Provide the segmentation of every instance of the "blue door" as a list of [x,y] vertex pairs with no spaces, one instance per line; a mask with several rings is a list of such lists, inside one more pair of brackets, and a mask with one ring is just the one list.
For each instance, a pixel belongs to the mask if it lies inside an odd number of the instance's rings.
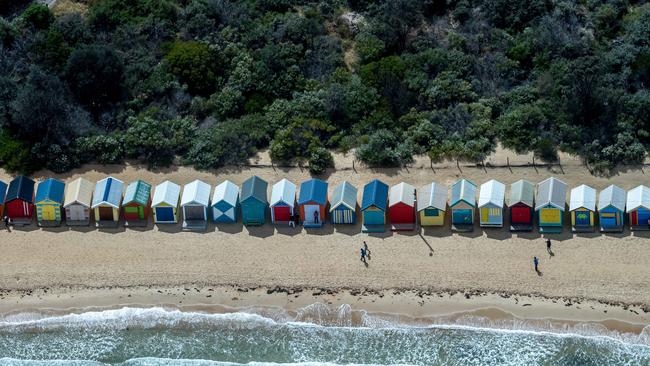
[[602,213],[600,216],[600,222],[602,227],[617,227],[616,217],[614,213]]
[[578,226],[589,226],[591,225],[590,216],[590,211],[586,210],[577,210],[574,212],[575,218],[575,225]]
[[472,216],[472,210],[470,209],[454,209],[452,212],[452,223],[455,224],[471,224],[473,223]]
[[364,219],[364,224],[369,225],[380,225],[385,224],[385,216],[383,211],[379,210],[366,210],[363,215]]
[[174,215],[173,208],[171,207],[157,207],[156,210],[156,220],[159,221],[167,221],[171,222],[175,220]]
[[640,207],[637,211],[638,219],[638,225],[648,225],[648,221],[650,218],[650,210],[645,209]]

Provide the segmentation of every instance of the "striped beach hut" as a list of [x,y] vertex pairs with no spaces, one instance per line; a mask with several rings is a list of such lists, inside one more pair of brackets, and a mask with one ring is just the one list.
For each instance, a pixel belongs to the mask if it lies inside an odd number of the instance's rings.
[[583,184],[572,189],[570,193],[569,210],[571,218],[572,228],[572,232],[589,232],[594,231],[595,227],[596,199],[596,190],[593,188]]
[[332,224],[356,224],[357,199],[358,189],[348,182],[344,181],[335,187],[330,198],[330,220]]
[[376,179],[365,185],[363,191],[361,209],[363,222],[362,227],[362,232],[384,232],[385,230],[388,193],[389,188],[386,184]]
[[34,190],[35,182],[29,178],[24,176],[18,176],[10,182],[5,198],[5,215],[12,219],[15,224],[24,225],[31,224],[34,207]]
[[479,222],[481,227],[503,227],[503,222],[505,199],[505,185],[493,179],[480,185],[478,205],[479,213]]
[[174,224],[178,222],[178,209],[180,197],[181,187],[177,184],[168,180],[156,185],[152,200],[152,207],[153,219],[156,224]]
[[626,204],[626,191],[616,185],[611,185],[600,192],[597,206],[598,210],[600,229],[601,232],[622,232],[624,228],[624,216]]
[[388,208],[391,225],[391,230],[396,231],[414,230],[416,219],[415,212],[416,210],[415,205],[416,193],[415,189],[412,185],[402,182],[391,187],[389,193],[389,208]]
[[66,221],[66,225],[71,226],[86,226],[90,223],[92,199],[94,184],[87,179],[79,177],[66,185],[64,203],[63,207],[65,211]]
[[185,184],[181,198],[181,204],[183,216],[182,228],[185,230],[204,230],[207,226],[209,209],[210,205],[209,202],[210,198],[211,186],[208,184],[200,180],[196,180],[186,185]]
[[7,184],[1,181],[0,182],[0,217],[3,217],[4,215],[4,204],[7,188]]
[[122,205],[123,207],[123,214],[126,226],[147,226],[149,215],[151,204],[151,195],[152,185],[141,180],[136,180],[128,185],[125,192]]
[[244,181],[242,185],[240,200],[240,204],[243,224],[251,226],[256,225],[263,225],[265,222],[266,212],[268,205],[267,193],[268,187],[268,183],[262,179],[256,176],[253,176]]
[[452,229],[456,231],[473,231],[474,218],[476,205],[476,185],[472,182],[466,179],[460,179],[453,184],[451,188],[451,196],[450,207],[452,219]]
[[119,216],[122,199],[122,195],[124,187],[124,183],[120,180],[112,177],[107,177],[97,182],[93,194],[93,199],[91,207],[93,209],[96,223],[97,226],[117,226],[119,220]]
[[629,216],[631,230],[650,230],[650,188],[644,185],[640,185],[627,192],[626,206],[626,210]]
[[535,211],[537,212],[539,231],[543,233],[557,233],[562,232],[563,219],[566,203],[566,183],[554,177],[551,177],[537,184],[537,195],[535,199],[536,204]]
[[65,190],[65,184],[61,181],[52,178],[48,178],[38,184],[35,201],[36,213],[37,221],[39,226],[58,226],[61,224]]
[[237,212],[239,204],[239,187],[229,180],[227,180],[216,186],[212,198],[212,213],[213,221],[217,223],[237,223]]
[[304,227],[322,227],[326,220],[326,216],[328,201],[327,195],[328,189],[328,185],[325,181],[318,179],[311,179],[302,183],[300,187],[300,191],[298,199],[298,204],[301,220]]
[[271,221],[275,224],[286,224],[290,222],[295,212],[297,188],[295,184],[286,179],[283,179],[273,185],[271,195],[270,205],[271,213]]
[[417,192],[417,209],[419,214],[420,226],[443,226],[445,221],[445,215],[447,208],[447,200],[448,190],[446,186],[433,182],[420,188]]
[[530,231],[533,229],[534,223],[534,184],[524,179],[517,181],[511,185],[511,189],[509,199],[510,225],[510,231]]

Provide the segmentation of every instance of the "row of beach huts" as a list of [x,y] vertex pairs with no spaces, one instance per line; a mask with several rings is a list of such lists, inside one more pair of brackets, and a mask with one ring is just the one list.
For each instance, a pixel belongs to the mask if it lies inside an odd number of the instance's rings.
[[[155,224],[175,224],[180,221],[184,230],[204,230],[210,220],[219,223],[234,223],[240,221],[245,225],[264,225],[269,211],[271,222],[277,224],[299,223],[306,227],[320,227],[327,222],[334,224],[355,224],[359,212],[363,232],[384,232],[388,226],[392,230],[412,230],[419,226],[443,226],[449,221],[455,231],[471,231],[477,221],[481,227],[503,227],[508,216],[511,231],[531,231],[537,223],[540,232],[561,233],[564,224],[567,184],[552,176],[536,185],[526,180],[519,180],[511,185],[508,205],[506,205],[506,185],[493,179],[479,186],[466,179],[460,179],[450,187],[451,195],[448,202],[449,187],[434,182],[417,189],[406,182],[390,187],[378,179],[364,185],[360,207],[357,188],[348,182],[340,183],[329,192],[327,181],[310,179],[300,183],[300,189],[289,180],[283,179],[273,185],[268,199],[268,183],[257,176],[249,177],[240,187],[227,180],[212,188],[210,184],[196,180],[182,187],[170,181],[162,182],[154,188],[140,179],[127,185],[112,176],[94,183],[79,177],[68,184],[51,177],[37,184],[27,176],[18,176],[7,185],[0,181],[0,215],[9,217],[14,224],[31,224],[34,215],[39,226],[78,225],[89,225],[94,218],[96,226],[117,226],[122,219],[126,226],[146,226],[151,215]],[[576,232],[600,231],[619,232],[623,230],[627,216],[632,231],[650,229],[650,188],[642,185],[627,192],[618,186],[610,185],[598,194],[593,187],[581,185],[571,190],[568,209],[572,230]]]

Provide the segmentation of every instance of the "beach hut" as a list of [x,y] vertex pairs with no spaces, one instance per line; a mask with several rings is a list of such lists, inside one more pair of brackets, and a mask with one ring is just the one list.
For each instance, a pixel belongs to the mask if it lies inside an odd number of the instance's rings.
[[37,222],[39,226],[58,226],[61,224],[65,190],[65,184],[61,181],[51,178],[49,178],[44,181],[39,183],[37,188],[35,202]]
[[335,187],[330,198],[330,220],[332,224],[356,224],[357,196],[358,192],[356,187],[346,181],[344,181]]
[[211,186],[203,181],[197,180],[185,185],[183,191],[181,199],[181,204],[183,216],[182,228],[186,230],[204,230],[207,226],[208,214]]
[[420,226],[440,226],[444,225],[445,219],[445,215],[447,208],[447,200],[448,190],[446,186],[433,182],[420,188],[417,192],[417,209],[419,214]]
[[311,179],[302,183],[300,187],[300,191],[298,199],[298,204],[301,220],[304,227],[322,227],[326,220],[326,216],[328,200],[327,195],[328,189],[328,185],[325,181],[318,179]]
[[67,226],[87,226],[90,222],[92,199],[94,184],[88,180],[80,177],[71,182],[66,185],[63,209],[64,207]]
[[476,204],[476,185],[472,182],[462,178],[454,183],[451,188],[451,196],[450,207],[452,219],[452,229],[456,231],[472,231],[473,227]]
[[3,217],[4,215],[4,204],[7,187],[6,183],[0,181],[0,217]]
[[640,185],[627,192],[626,206],[626,210],[629,216],[631,230],[650,230],[650,188],[644,185]]
[[415,213],[415,203],[416,193],[415,189],[412,185],[402,182],[391,187],[389,193],[388,208],[391,225],[391,230],[396,231],[413,230],[415,227],[416,218]]
[[108,177],[101,180],[96,183],[91,207],[94,212],[95,220],[97,226],[117,226],[119,219],[119,215],[124,185],[122,181],[112,177]]
[[34,181],[27,177],[23,176],[18,176],[10,182],[6,193],[4,207],[5,215],[12,219],[14,224],[23,225],[31,223],[34,206]]
[[237,219],[237,214],[239,199],[239,187],[230,181],[227,180],[216,186],[212,199],[212,211],[213,221],[217,223],[236,223]]
[[174,224],[178,222],[178,208],[180,197],[181,187],[177,184],[167,180],[157,185],[154,192],[151,207],[152,205],[153,221],[157,224]]
[[123,214],[126,226],[147,226],[151,203],[151,184],[145,182],[141,180],[136,180],[128,185],[125,192],[122,205],[123,207]]
[[622,232],[624,227],[624,215],[626,204],[626,192],[621,188],[615,185],[611,185],[600,192],[597,206],[598,210],[600,229],[601,232]]
[[265,223],[266,213],[268,202],[267,195],[268,183],[262,179],[256,176],[253,176],[244,181],[242,185],[240,200],[240,204],[242,216],[242,222],[246,225],[262,225]]
[[479,213],[479,222],[481,227],[503,227],[503,222],[505,199],[505,185],[493,179],[480,185],[478,205]]
[[534,184],[524,179],[517,181],[511,185],[509,204],[510,220],[510,231],[530,231],[533,229],[534,199]]
[[539,231],[543,233],[558,233],[562,231],[563,219],[563,215],[565,210],[566,200],[566,183],[553,177],[551,177],[539,183],[537,187],[537,195],[535,199],[536,205],[535,210],[537,214],[538,220]]
[[376,179],[365,185],[363,190],[361,210],[363,223],[362,228],[362,232],[385,232],[386,212],[388,196],[388,186],[384,183]]
[[571,218],[572,228],[572,232],[587,232],[594,231],[595,225],[596,199],[596,190],[593,188],[583,184],[572,189],[570,193],[569,210]]
[[282,180],[274,184],[272,189],[270,205],[271,211],[271,219],[274,224],[287,223],[291,221],[293,215],[295,215],[296,197],[297,189],[296,185],[287,179],[282,179]]

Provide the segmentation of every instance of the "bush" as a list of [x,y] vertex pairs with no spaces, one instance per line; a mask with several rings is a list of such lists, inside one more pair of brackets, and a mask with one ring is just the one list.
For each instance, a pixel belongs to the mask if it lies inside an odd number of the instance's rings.
[[34,3],[29,6],[22,14],[22,18],[27,22],[36,28],[42,30],[47,29],[54,20],[54,15],[46,5]]
[[216,89],[218,77],[218,60],[216,56],[209,48],[206,44],[194,41],[175,41],[170,47],[165,57],[170,67],[171,72],[178,77],[181,82],[187,85],[190,92],[206,96],[209,95]]
[[88,161],[95,161],[101,164],[116,164],[121,162],[124,157],[124,147],[123,136],[117,132],[112,134],[91,136],[78,138],[75,143],[79,156]]
[[157,168],[163,166],[169,166],[176,155],[184,153],[190,146],[195,134],[195,122],[190,119],[184,119],[178,118],[170,120],[160,121],[148,116],[138,118],[132,117],[127,120],[128,127],[124,135],[125,151],[128,157],[141,159],[151,168]]
[[367,141],[357,148],[356,153],[356,158],[371,167],[391,167],[404,165],[413,161],[413,151],[409,144],[405,142],[391,131],[387,130],[378,130],[367,138]]
[[311,174],[319,175],[325,173],[326,169],[333,166],[333,158],[329,150],[325,148],[321,147],[314,147],[316,148],[310,149],[310,153],[308,161],[309,163],[309,170]]
[[29,146],[29,145],[19,140],[14,138],[6,131],[0,131],[0,165],[5,169],[10,172],[30,173],[38,168],[38,165],[33,161]]

